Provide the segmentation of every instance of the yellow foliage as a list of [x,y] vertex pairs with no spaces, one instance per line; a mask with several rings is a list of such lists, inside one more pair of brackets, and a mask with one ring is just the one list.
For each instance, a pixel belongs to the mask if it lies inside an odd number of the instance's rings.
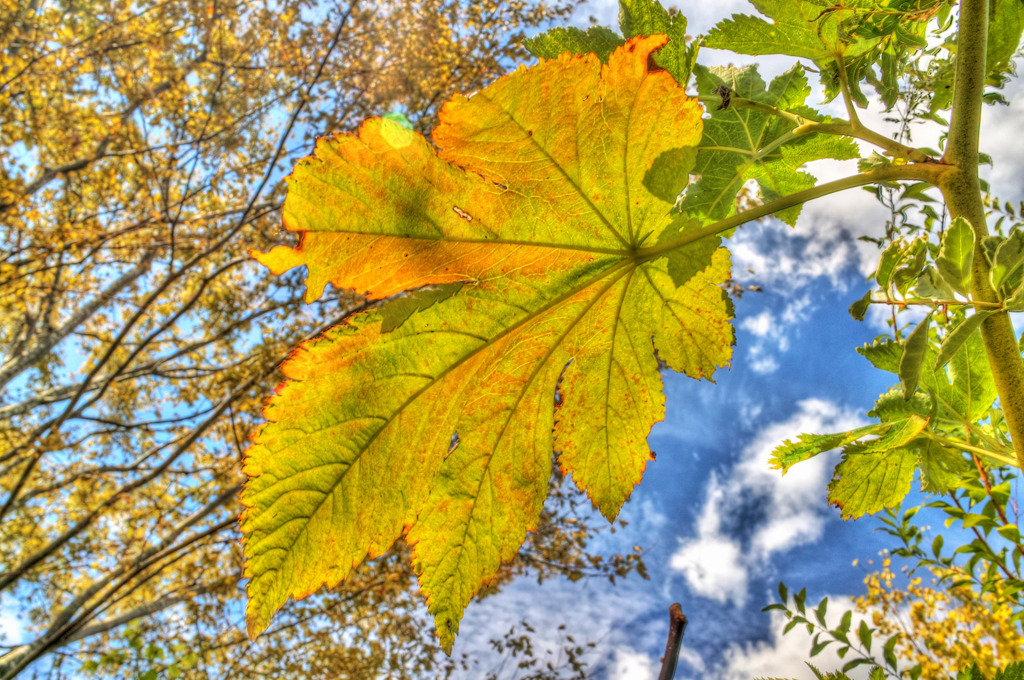
[[902,634],[895,647],[895,654],[913,664],[921,664],[922,678],[940,678],[955,675],[955,671],[975,663],[987,677],[992,677],[996,671],[1015,661],[1024,661],[1024,634],[1019,623],[1012,620],[1015,609],[1008,595],[1008,583],[1000,578],[988,579],[990,591],[980,592],[971,585],[971,576],[960,567],[929,567],[930,581],[926,585],[922,576],[912,577],[905,590],[897,587],[890,556],[885,556],[879,571],[868,573],[865,578],[866,594],[854,599],[855,611],[871,618],[872,625],[878,629],[874,637],[884,639],[896,634]]
[[[522,32],[570,12],[574,2],[431,0],[225,2],[221,0],[0,0],[0,407],[0,589],[18,593],[21,605],[4,614],[20,617],[29,642],[0,654],[0,679],[52,662],[74,676],[80,668],[105,677],[209,677],[400,677],[434,668],[433,646],[414,643],[430,633],[415,616],[411,574],[401,556],[369,565],[341,590],[288,608],[268,644],[249,648],[241,621],[241,557],[235,532],[241,453],[261,408],[265,386],[290,348],[314,328],[338,322],[359,300],[349,291],[334,291],[312,308],[303,307],[298,277],[269,281],[245,253],[278,240],[286,168],[311,149],[315,136],[350,129],[365,118],[401,109],[421,130],[431,128],[436,107],[456,92],[473,92],[527,53],[517,44]],[[584,547],[591,528],[566,523],[550,512],[523,560],[502,575],[505,580],[529,561],[542,572],[560,568],[573,576],[592,570]],[[600,566],[615,571],[634,564],[626,561]]]

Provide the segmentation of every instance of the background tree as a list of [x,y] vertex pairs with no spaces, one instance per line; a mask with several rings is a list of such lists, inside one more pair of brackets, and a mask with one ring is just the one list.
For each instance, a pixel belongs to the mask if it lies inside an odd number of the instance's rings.
[[[304,308],[298,277],[259,277],[244,251],[276,239],[286,170],[310,149],[314,135],[352,128],[366,117],[398,110],[421,129],[430,129],[437,106],[454,92],[476,90],[525,53],[518,46],[523,30],[566,15],[574,3],[439,0],[319,3],[308,0],[153,0],[140,3],[117,0],[0,1],[0,350],[0,589],[4,608],[28,623],[25,640],[0,656],[0,677],[11,678],[30,666],[54,678],[85,670],[128,677],[236,677],[241,673],[274,677],[403,677],[434,669],[438,661],[409,589],[414,579],[400,551],[369,564],[342,588],[293,606],[264,640],[250,647],[241,626],[240,557],[235,530],[242,450],[279,361],[310,329],[332,325],[364,303],[351,292],[336,293]],[[522,572],[621,575],[640,563],[636,556],[603,560],[584,551],[592,529],[575,511],[575,497],[558,492],[527,552],[495,586]]]

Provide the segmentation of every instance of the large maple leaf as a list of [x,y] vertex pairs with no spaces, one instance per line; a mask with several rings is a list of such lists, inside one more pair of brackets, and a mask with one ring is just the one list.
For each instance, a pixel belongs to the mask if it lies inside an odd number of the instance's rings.
[[[386,119],[369,120],[354,134],[322,139],[291,176],[284,211],[287,229],[303,233],[299,245],[254,254],[275,273],[305,265],[309,299],[317,299],[327,283],[381,299],[412,291],[352,319],[297,349],[282,368],[287,378],[264,409],[266,418],[246,456],[242,524],[250,601],[247,612],[250,635],[259,633],[284,603],[340,581],[362,560],[383,553],[403,532],[413,547],[414,565],[445,650],[450,650],[464,607],[535,528],[548,489],[552,455],[607,518],[614,518],[652,458],[645,437],[665,412],[658,361],[694,377],[708,377],[732,355],[731,305],[719,285],[729,277],[728,254],[704,228],[670,209],[684,186],[701,133],[701,109],[664,70],[649,71],[649,57],[666,39],[655,36],[628,41],[602,65],[596,56],[563,56],[520,69],[469,97],[458,97],[444,105],[432,147],[424,138]],[[678,185],[649,192],[643,180],[657,158],[678,168]]]

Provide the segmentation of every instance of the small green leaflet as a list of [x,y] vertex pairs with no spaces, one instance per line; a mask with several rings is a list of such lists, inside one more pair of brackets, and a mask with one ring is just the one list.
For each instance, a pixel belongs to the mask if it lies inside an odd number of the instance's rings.
[[899,373],[899,362],[902,352],[899,344],[884,336],[877,339],[871,344],[860,347],[856,351],[867,359],[875,368],[895,374]]
[[1001,73],[1014,73],[1013,57],[1018,48],[1024,28],[1024,4],[1019,0],[992,0],[990,4],[990,16],[986,60],[987,69],[991,77]]
[[1011,298],[1024,282],[1024,230],[1019,229],[1012,232],[1008,238],[999,245],[995,251],[991,268],[990,279],[993,287],[1002,299]]
[[993,315],[994,311],[985,311],[976,313],[956,326],[954,330],[947,335],[942,344],[933,369],[938,370],[945,366],[973,333],[977,330],[986,317]]
[[899,366],[899,376],[904,389],[904,399],[909,400],[917,388],[920,377],[922,367],[928,346],[929,315],[919,323],[907,338],[903,346],[903,352]]
[[887,290],[892,280],[893,274],[905,247],[905,242],[898,240],[893,240],[885,249],[881,255],[876,269],[875,278],[876,282],[882,290]]
[[863,321],[872,301],[872,290],[869,289],[863,296],[852,304],[849,309],[849,313],[854,320]]
[[955,299],[955,293],[951,286],[948,284],[935,267],[931,266],[926,266],[913,287],[913,292],[915,296],[922,298],[929,298],[937,300],[951,300]]
[[785,474],[794,465],[827,451],[840,448],[867,436],[879,434],[889,429],[890,425],[886,423],[876,423],[845,432],[825,435],[807,434],[800,434],[797,441],[787,440],[773,450],[769,462],[770,468],[779,469]]
[[969,223],[963,217],[957,217],[952,222],[943,235],[939,254],[936,260],[937,269],[947,283],[957,291],[965,296],[969,294],[971,265],[973,258],[975,243],[974,232]]
[[[722,97],[722,107],[710,112],[698,150],[695,172],[702,178],[689,187],[680,204],[682,212],[710,220],[722,219],[735,211],[735,197],[746,181],[755,179],[766,201],[815,186],[815,177],[798,169],[809,162],[826,158],[840,160],[858,157],[857,146],[849,139],[828,135],[797,134],[797,122],[750,108],[727,105],[724,93],[787,111],[810,121],[821,121],[825,118],[804,104],[811,91],[802,67],[798,65],[773,80],[767,90],[755,67],[735,68],[707,68],[699,66],[695,69],[698,91],[702,98]],[[791,225],[795,224],[802,206],[798,205],[776,213],[776,217]]]

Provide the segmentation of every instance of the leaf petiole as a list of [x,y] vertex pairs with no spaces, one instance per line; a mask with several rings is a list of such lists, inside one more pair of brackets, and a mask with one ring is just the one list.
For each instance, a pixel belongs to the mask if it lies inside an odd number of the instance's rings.
[[723,98],[716,95],[702,97],[698,100],[709,110],[730,107],[747,109],[761,112],[794,122],[798,126],[790,132],[795,136],[817,133],[851,137],[870,143],[882,149],[893,157],[915,162],[935,162],[934,158],[919,149],[897,142],[884,135],[864,126],[854,114],[853,121],[818,122],[774,106],[732,95],[728,100],[726,106],[722,107]]
[[657,258],[706,237],[720,234],[747,223],[800,204],[848,189],[882,182],[902,180],[915,180],[936,183],[946,170],[946,166],[933,163],[929,164],[895,165],[885,167],[822,184],[767,202],[700,228],[687,231],[665,242],[637,250],[634,255],[639,262]]
[[1020,464],[1015,457],[1006,456],[996,452],[940,436],[929,430],[924,430],[923,434],[938,443],[948,447],[965,451],[989,458],[996,461],[1001,465],[1008,465],[1019,468]]

